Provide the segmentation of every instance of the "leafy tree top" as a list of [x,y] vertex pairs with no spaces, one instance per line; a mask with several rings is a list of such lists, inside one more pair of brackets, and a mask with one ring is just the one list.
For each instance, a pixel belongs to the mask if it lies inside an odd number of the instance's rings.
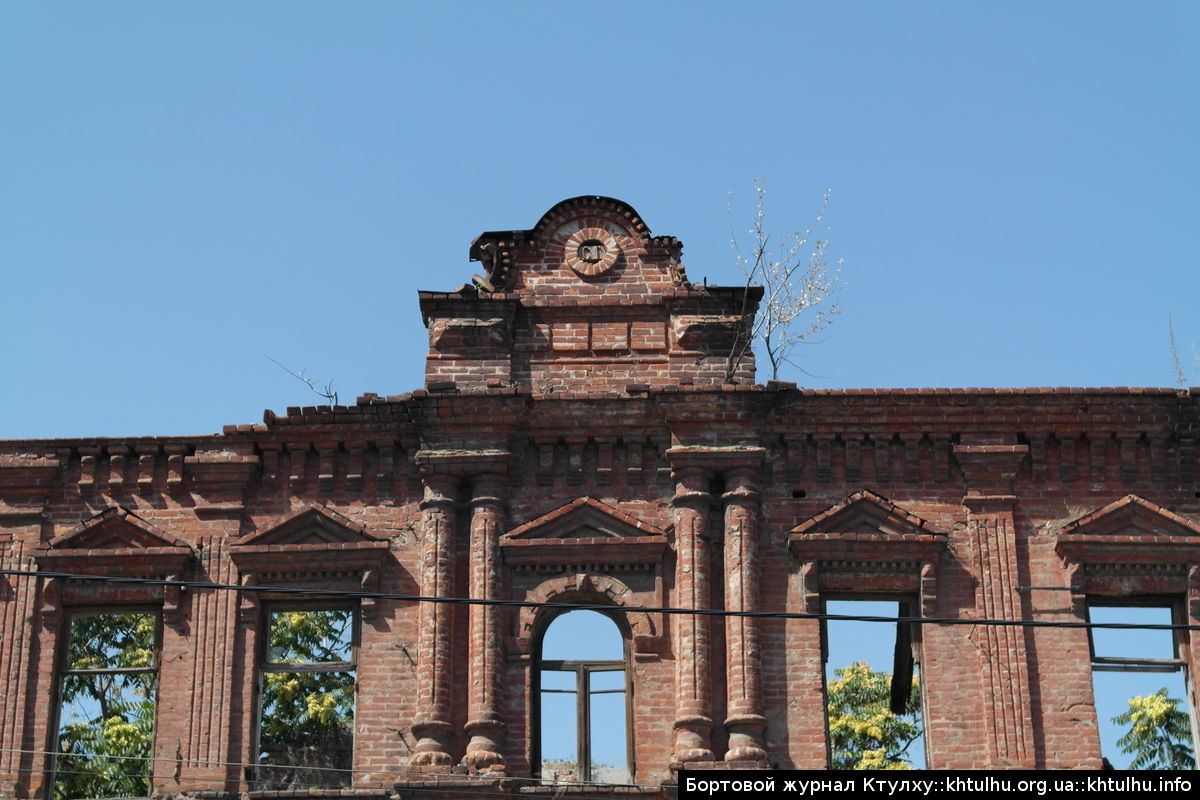
[[918,680],[914,678],[906,714],[899,715],[890,710],[891,684],[892,677],[889,673],[872,670],[864,660],[834,671],[834,680],[827,686],[827,710],[833,769],[857,769],[905,770],[914,768],[904,756],[910,745],[922,735]]
[[1164,687],[1149,695],[1130,698],[1128,710],[1112,719],[1115,724],[1131,726],[1117,742],[1124,754],[1135,754],[1129,768],[1151,770],[1192,769],[1194,765],[1190,721],[1187,712],[1180,709],[1181,701],[1167,696],[1168,690]]

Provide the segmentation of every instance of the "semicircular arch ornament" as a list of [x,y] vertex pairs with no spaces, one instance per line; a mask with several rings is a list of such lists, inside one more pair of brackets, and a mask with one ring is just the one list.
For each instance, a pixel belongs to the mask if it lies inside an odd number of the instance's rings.
[[585,277],[594,277],[602,275],[609,271],[616,263],[621,254],[621,248],[616,238],[607,230],[596,227],[580,228],[570,236],[565,243],[565,264],[579,275]]
[[[657,633],[653,621],[647,613],[639,609],[628,607],[626,598],[633,594],[629,587],[614,577],[602,575],[580,574],[559,576],[545,581],[530,592],[528,599],[534,603],[569,602],[611,604],[613,611],[621,614],[634,637],[655,637]],[[518,638],[524,641],[524,651],[528,653],[534,635],[544,628],[545,618],[557,616],[562,610],[527,605],[519,610]]]

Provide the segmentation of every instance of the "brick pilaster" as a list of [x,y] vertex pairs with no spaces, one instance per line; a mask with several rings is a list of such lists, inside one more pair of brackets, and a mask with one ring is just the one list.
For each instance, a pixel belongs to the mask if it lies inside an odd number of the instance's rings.
[[[500,631],[501,607],[472,605],[470,609],[469,721],[465,724],[469,740],[463,762],[471,769],[504,775],[506,769],[504,754],[507,731],[503,706],[503,655]],[[499,536],[505,525],[505,497],[507,482],[504,476],[488,474],[476,477],[473,482],[470,530],[470,597],[478,599],[499,599],[501,595]]]
[[[988,619],[1018,620],[1026,618],[1019,593],[1017,531],[1014,519],[1015,496],[1012,489],[1017,470],[1028,454],[1027,445],[956,445],[953,449],[967,483],[967,494],[963,501],[967,514],[967,527],[977,558],[975,573],[978,577],[976,600],[979,616]],[[985,715],[993,766],[1035,768],[1034,736],[1030,716],[1031,701],[1029,663],[1023,628],[1015,626],[984,626],[979,633]]]
[[[676,630],[675,649],[675,713],[672,764],[678,766],[689,763],[714,761],[710,740],[712,713],[709,620],[705,615],[676,615],[672,621]],[[710,605],[710,566],[707,524],[712,498],[708,491],[709,473],[697,467],[687,466],[675,468],[676,493],[673,502],[677,556],[675,581],[676,605],[683,608],[702,609]]]
[[[766,720],[763,714],[761,655],[759,648],[759,620],[751,617],[730,616],[725,619],[727,659],[728,714],[726,724],[729,734],[729,748],[724,757],[726,761],[767,762],[764,738]],[[727,611],[760,611],[758,535],[760,495],[756,485],[757,468],[737,467],[726,472],[726,491],[722,496],[725,506],[724,560],[725,566],[725,602]]]
[[[420,603],[419,614],[419,654],[417,664],[417,715],[411,729],[417,740],[411,764],[414,768],[449,772],[452,762],[449,752],[454,730],[451,720],[452,646],[452,608],[448,603]],[[454,534],[457,526],[459,478],[430,472],[423,475],[424,497],[421,503],[423,534],[421,568],[421,594],[428,597],[449,597],[453,595]]]

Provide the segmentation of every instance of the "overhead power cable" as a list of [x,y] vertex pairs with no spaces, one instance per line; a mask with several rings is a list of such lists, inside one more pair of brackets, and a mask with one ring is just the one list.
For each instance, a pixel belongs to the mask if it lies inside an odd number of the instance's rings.
[[137,585],[175,587],[185,590],[217,590],[265,595],[384,600],[408,603],[431,603],[567,610],[589,610],[603,613],[616,611],[721,617],[741,617],[762,619],[851,621],[929,625],[966,625],[1044,628],[1133,630],[1200,630],[1200,626],[1183,623],[1135,623],[1040,620],[1010,620],[989,618],[892,616],[832,614],[816,612],[763,611],[613,605],[609,604],[428,596],[396,593],[267,585],[243,585],[208,582],[26,570],[0,569],[0,575]]
[[[582,800],[595,797],[594,793],[572,795],[569,790],[599,787],[613,789],[635,789],[647,791],[659,791],[662,786],[630,783],[604,783],[593,781],[559,781],[551,779],[515,776],[494,777],[482,775],[433,773],[402,770],[327,767],[266,764],[223,760],[123,755],[94,754],[27,748],[0,748],[0,752],[39,756],[82,758],[87,756],[110,761],[129,761],[150,762],[189,766],[250,768],[279,773],[292,769],[348,775],[355,774],[384,774],[395,777],[397,782],[404,783],[406,778],[419,785],[421,793],[461,793],[468,788],[473,796],[511,798],[520,791],[489,790],[497,779],[513,786],[555,788],[554,797],[560,799],[578,798]],[[147,778],[145,773],[106,773],[112,777]],[[34,766],[15,770],[30,774],[46,772],[43,768]],[[75,771],[55,769],[55,774],[79,774]],[[370,792],[371,788],[353,787],[357,792]]]

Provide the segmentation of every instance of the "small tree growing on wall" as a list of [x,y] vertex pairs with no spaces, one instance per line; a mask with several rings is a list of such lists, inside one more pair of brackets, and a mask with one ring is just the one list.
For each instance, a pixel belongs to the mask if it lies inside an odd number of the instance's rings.
[[[826,190],[820,212],[806,230],[773,236],[766,229],[765,184],[755,179],[756,211],[748,233],[751,239],[744,246],[737,233],[730,196],[729,216],[731,240],[736,262],[747,281],[742,310],[743,324],[742,335],[735,338],[727,360],[725,380],[730,381],[755,341],[759,341],[771,367],[771,379],[778,379],[783,364],[796,365],[792,358],[793,349],[831,323],[841,310],[831,299],[843,285],[841,278],[842,258],[830,264],[828,257],[829,240],[814,236],[828,210],[830,191]],[[755,315],[750,308],[750,286],[763,286],[763,296]]]

